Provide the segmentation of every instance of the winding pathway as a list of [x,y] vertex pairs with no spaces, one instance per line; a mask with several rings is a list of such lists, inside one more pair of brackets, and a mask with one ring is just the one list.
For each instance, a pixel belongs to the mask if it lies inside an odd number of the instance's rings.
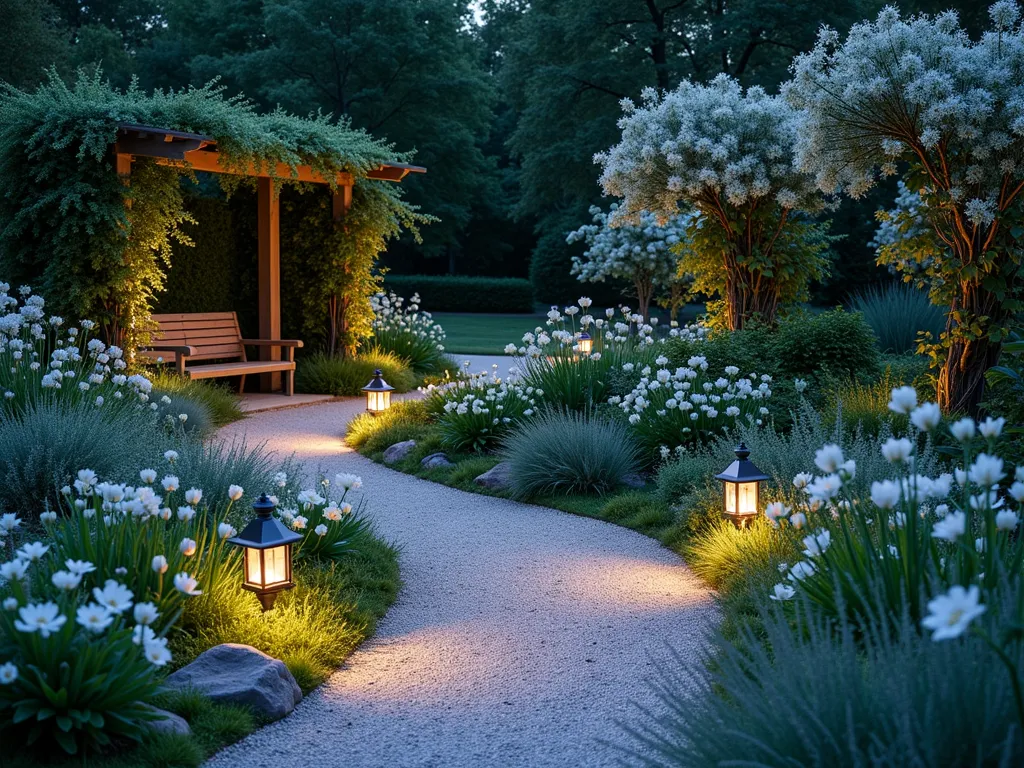
[[288,717],[219,752],[207,765],[211,768],[359,768],[363,766],[601,766],[617,764],[623,756],[600,740],[622,741],[616,722],[634,718],[631,701],[659,709],[645,680],[668,643],[684,654],[697,649],[716,618],[710,594],[673,553],[640,534],[610,524],[541,507],[467,493],[390,470],[361,457],[341,442],[345,423],[362,409],[362,400],[353,400],[261,413],[221,430],[221,439],[244,438],[285,454],[294,452],[310,472],[352,472],[362,476],[370,514],[382,536],[400,544],[403,590],[375,635]]

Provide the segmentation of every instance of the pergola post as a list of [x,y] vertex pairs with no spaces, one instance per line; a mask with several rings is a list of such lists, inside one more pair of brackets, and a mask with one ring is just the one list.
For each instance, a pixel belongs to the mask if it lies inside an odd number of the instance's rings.
[[339,185],[332,193],[332,208],[333,220],[337,225],[341,220],[351,207],[353,190],[352,185]]
[[[258,218],[257,222],[258,238],[258,300],[259,334],[261,339],[281,339],[280,260],[280,198],[276,193],[273,178],[259,177],[257,181],[258,191]],[[281,374],[277,372],[260,375],[260,390],[267,393],[281,388]],[[259,350],[261,360],[281,360],[281,348],[262,346]]]

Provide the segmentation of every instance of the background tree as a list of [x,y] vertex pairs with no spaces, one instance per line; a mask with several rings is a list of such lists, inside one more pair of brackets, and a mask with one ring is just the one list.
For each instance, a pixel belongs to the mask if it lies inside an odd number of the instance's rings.
[[[814,50],[797,58],[787,93],[792,103],[810,114],[799,148],[800,164],[815,175],[820,189],[861,197],[881,176],[895,176],[902,167],[907,188],[920,195],[932,232],[909,240],[902,253],[921,265],[933,302],[950,308],[946,330],[931,351],[938,368],[938,403],[946,410],[975,412],[983,396],[985,371],[997,363],[1011,316],[1022,308],[1021,254],[1017,240],[1024,232],[1020,194],[1024,187],[1024,103],[1021,98],[1021,74],[1024,70],[1024,36],[1016,3],[1005,1],[991,6],[992,25],[977,42],[969,39],[954,13],[904,19],[891,7],[882,10],[876,21],[857,24],[843,42],[834,30],[824,29]],[[900,256],[890,248],[882,258],[900,268]]]
[[611,224],[619,206],[613,204],[607,213],[596,206],[591,207],[592,222],[568,234],[567,243],[581,241],[587,244],[587,251],[580,257],[573,257],[572,272],[580,282],[600,283],[612,278],[629,284],[638,303],[638,309],[645,319],[649,319],[649,306],[653,299],[667,299],[672,306],[674,316],[680,297],[692,281],[678,271],[676,251],[683,241],[690,217],[681,215],[660,224],[652,213],[640,213],[638,223],[622,223],[616,227]]
[[680,209],[696,211],[697,217],[689,224],[681,269],[695,276],[694,290],[719,296],[719,302],[708,304],[713,319],[732,330],[742,329],[753,318],[773,325],[781,306],[806,298],[809,281],[823,275],[828,242],[822,226],[810,223],[806,215],[820,212],[825,205],[812,177],[795,168],[791,160],[801,116],[780,98],[767,95],[759,86],[743,91],[736,80],[721,74],[706,86],[685,82],[664,97],[647,88],[641,108],[624,99],[621,142],[596,158],[603,165],[602,183],[606,192],[624,199],[618,214],[624,221],[651,210],[662,220],[679,214]]
[[42,81],[48,68],[55,65],[63,69],[70,54],[69,35],[56,8],[45,0],[0,0],[0,81],[19,87],[30,86]]

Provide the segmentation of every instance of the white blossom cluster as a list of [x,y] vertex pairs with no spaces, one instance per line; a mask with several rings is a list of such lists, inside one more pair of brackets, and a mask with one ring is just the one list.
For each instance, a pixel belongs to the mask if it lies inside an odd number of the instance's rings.
[[404,298],[392,292],[380,292],[371,297],[370,302],[374,316],[371,326],[375,337],[382,337],[407,335],[434,345],[439,352],[444,352],[443,342],[446,336],[442,326],[433,321],[431,313],[419,309],[420,296],[415,293],[407,304]]
[[[857,464],[836,444],[826,444],[815,453],[816,472],[800,472],[792,481],[800,497],[793,508],[779,501],[768,504],[764,514],[775,527],[784,526],[800,533],[805,559],[792,566],[780,565],[789,583],[776,584],[770,598],[779,601],[792,599],[803,581],[821,578],[831,584],[835,567],[849,568],[847,552],[834,562],[829,552],[839,538],[829,529],[833,520],[846,531],[871,540],[863,551],[876,552],[879,559],[898,563],[910,547],[920,547],[914,536],[923,538],[939,566],[938,580],[950,585],[945,594],[939,594],[928,603],[929,613],[921,622],[936,641],[960,636],[986,609],[980,602],[980,585],[959,583],[964,573],[979,572],[978,562],[968,562],[994,552],[1016,557],[1009,547],[1024,513],[1024,467],[1017,467],[1012,477],[995,449],[1007,420],[990,416],[978,423],[967,416],[947,425],[950,437],[964,448],[965,464],[933,478],[914,471],[918,441],[903,437],[888,437],[880,446],[881,453],[893,468],[893,477],[861,479],[863,488],[870,479],[870,492],[860,499],[853,482],[857,475]],[[936,403],[918,403],[916,390],[905,386],[892,390],[888,410],[907,416],[918,436],[937,432],[944,420]],[[972,547],[960,547],[961,540],[975,537]],[[968,560],[954,567],[950,559],[955,556]],[[1003,567],[991,563],[981,571]],[[979,451],[975,446],[980,439],[986,446]]]
[[709,216],[714,207],[741,206],[753,203],[776,203],[783,208],[816,211],[822,207],[822,199],[814,186],[814,179],[793,165],[793,151],[803,116],[779,96],[771,96],[757,86],[744,91],[737,82],[722,73],[706,85],[685,81],[674,91],[661,95],[651,88],[644,90],[642,106],[623,99],[624,116],[618,122],[623,134],[620,143],[594,157],[603,168],[601,180],[605,193],[624,199],[616,218],[635,217],[648,210],[664,221],[680,214],[680,205]]
[[677,256],[673,250],[684,240],[686,229],[692,216],[678,216],[661,223],[649,212],[639,212],[636,223],[623,222],[612,225],[619,205],[613,204],[608,214],[595,205],[590,208],[592,222],[568,234],[566,243],[585,242],[588,248],[582,257],[573,256],[572,273],[582,282],[602,282],[609,278],[630,281],[646,280],[654,289],[666,287],[677,280]]
[[[721,375],[708,374],[708,361],[702,356],[692,356],[685,367],[669,369],[667,357],[662,356],[656,359],[656,368],[645,366],[639,370],[640,378],[633,390],[624,396],[612,396],[608,402],[621,408],[628,416],[629,422],[641,432],[649,442],[657,442],[664,458],[666,451],[687,444],[692,444],[697,438],[719,434],[733,427],[740,421],[760,425],[769,412],[766,404],[772,394],[770,375],[752,373],[741,376],[737,366],[727,366]],[[622,371],[632,374],[635,368],[634,363],[625,363]]]
[[985,227],[994,221],[1005,179],[1024,179],[1024,79],[1024,36],[1017,4],[1004,0],[990,7],[992,25],[978,41],[972,41],[961,27],[956,12],[902,18],[896,8],[887,5],[873,22],[856,23],[843,41],[835,30],[823,27],[813,50],[794,59],[792,81],[784,86],[784,95],[793,106],[808,113],[796,150],[797,164],[813,175],[821,191],[842,191],[860,198],[880,177],[898,174],[900,162],[922,170],[923,183],[932,193],[942,191],[970,222]]
[[[296,555],[301,554],[304,549],[315,552],[318,548],[334,545],[336,538],[331,535],[342,521],[353,515],[353,505],[345,499],[349,492],[362,488],[362,478],[345,472],[335,475],[334,485],[341,490],[340,497],[336,492],[334,501],[329,500],[331,483],[327,477],[323,478],[320,483],[320,490],[306,489],[299,492],[296,498],[298,507],[279,509],[278,516],[284,524],[303,535],[303,542],[296,546]],[[282,486],[287,483],[287,476],[283,473],[278,474],[278,484]],[[312,543],[313,547],[306,547],[306,543]]]
[[[892,249],[898,254],[900,244],[912,239],[930,235],[932,231],[927,215],[927,206],[920,194],[911,190],[903,181],[899,181],[894,208],[886,211],[869,244],[879,256],[884,250]],[[922,276],[930,265],[931,259],[920,261],[907,257],[901,257],[889,265],[890,272],[901,275]]]

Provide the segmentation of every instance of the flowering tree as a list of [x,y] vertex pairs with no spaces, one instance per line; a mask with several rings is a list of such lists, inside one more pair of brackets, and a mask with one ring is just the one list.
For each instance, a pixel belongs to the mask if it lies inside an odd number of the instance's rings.
[[[902,269],[900,257],[923,265],[933,303],[951,307],[946,330],[932,352],[939,367],[938,402],[946,410],[975,410],[983,394],[984,372],[997,362],[1009,317],[1022,307],[1020,281],[1013,282],[1022,260],[1013,242],[1023,231],[1019,195],[1024,186],[1024,105],[1020,73],[1024,63],[1024,35],[1015,3],[1003,1],[991,6],[992,27],[977,41],[969,40],[954,12],[903,19],[893,7],[884,8],[875,21],[855,25],[842,43],[835,31],[824,27],[814,50],[795,59],[793,80],[784,87],[790,103],[809,112],[796,153],[801,167],[814,175],[820,189],[861,197],[879,178],[903,171],[907,187],[920,196],[930,229],[931,244],[911,236],[903,249],[885,249],[880,260]],[[900,225],[909,232],[912,222],[905,220]]]
[[638,308],[645,321],[649,316],[649,304],[659,289],[667,289],[669,305],[674,314],[690,283],[689,278],[679,276],[677,248],[684,240],[690,216],[678,216],[661,223],[650,212],[639,212],[637,223],[619,222],[616,226],[614,219],[619,205],[613,204],[608,214],[595,205],[591,207],[592,222],[568,234],[566,241],[571,244],[582,240],[589,246],[582,258],[574,256],[572,272],[582,282],[603,282],[608,278],[625,280],[632,284],[638,303]]
[[677,90],[660,97],[652,88],[644,91],[642,108],[623,99],[622,142],[594,158],[603,166],[601,181],[606,192],[624,199],[614,218],[638,220],[643,210],[653,212],[661,221],[679,215],[680,205],[697,213],[686,228],[688,247],[681,249],[680,272],[694,274],[694,290],[722,297],[708,308],[731,329],[738,329],[755,316],[773,323],[781,304],[804,298],[809,280],[823,276],[825,268],[824,253],[829,244],[823,226],[813,224],[805,214],[821,211],[824,201],[812,178],[794,167],[790,159],[800,122],[800,114],[778,97],[770,96],[757,86],[744,93],[737,81],[721,74],[705,86],[683,81]]

